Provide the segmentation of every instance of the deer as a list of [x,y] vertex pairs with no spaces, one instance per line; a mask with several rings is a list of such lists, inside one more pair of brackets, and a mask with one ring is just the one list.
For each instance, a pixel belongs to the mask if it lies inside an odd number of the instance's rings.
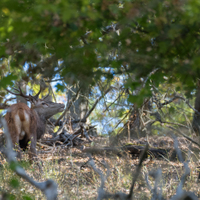
[[54,115],[64,110],[65,105],[61,103],[57,103],[47,100],[49,93],[45,97],[40,99],[39,95],[41,92],[41,86],[39,92],[34,96],[30,95],[25,95],[22,91],[20,87],[17,87],[20,89],[12,88],[19,93],[16,93],[6,89],[8,92],[17,96],[21,96],[31,103],[31,109],[26,104],[21,102],[11,105],[7,110],[5,117],[7,123],[8,129],[10,133],[13,145],[19,149],[19,157],[21,158],[21,147],[23,150],[27,149],[29,141],[31,142],[30,147],[29,154],[29,158],[32,163],[31,159],[36,159],[37,156],[36,147],[37,140],[39,140],[45,132],[46,124],[48,119]]

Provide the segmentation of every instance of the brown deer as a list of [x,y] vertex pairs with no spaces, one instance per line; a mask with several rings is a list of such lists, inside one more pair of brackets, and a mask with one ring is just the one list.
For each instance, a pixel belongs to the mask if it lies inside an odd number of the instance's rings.
[[[41,91],[41,86],[39,92],[34,96],[24,94],[19,86],[19,89],[13,88],[19,93],[15,93],[7,89],[8,92],[12,94],[24,97],[26,100],[31,102],[31,109],[24,103],[19,102],[19,103],[11,105],[7,110],[5,117],[12,140],[14,147],[16,144],[21,147],[24,151],[27,147],[30,140],[31,142],[29,155],[30,161],[34,157],[36,157],[36,144],[37,140],[41,138],[41,137],[45,132],[46,125],[47,119],[56,114],[64,110],[64,104],[51,102],[45,100],[49,95],[49,94],[45,97],[43,99],[39,99],[39,95]],[[20,158],[21,156],[20,152],[19,154]]]

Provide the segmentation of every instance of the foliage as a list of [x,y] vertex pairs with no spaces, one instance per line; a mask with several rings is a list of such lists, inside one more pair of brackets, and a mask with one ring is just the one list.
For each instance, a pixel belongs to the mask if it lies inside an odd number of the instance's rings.
[[[66,89],[65,84],[73,84],[79,81],[85,87],[89,87],[93,89],[89,97],[91,109],[99,95],[104,96],[90,116],[91,123],[98,122],[105,128],[107,133],[119,133],[126,120],[130,119],[128,115],[133,102],[138,109],[150,95],[161,103],[177,94],[191,96],[194,91],[196,80],[200,75],[199,61],[200,19],[199,15],[200,3],[195,0],[150,0],[125,0],[121,1],[113,0],[79,0],[75,1],[57,0],[0,0],[0,86],[1,90],[13,85],[17,81],[25,80],[29,86],[37,79],[42,77],[46,82],[59,80],[55,86],[57,94]],[[34,166],[30,172],[35,178],[43,180],[50,177],[58,182],[60,190],[59,198],[65,198],[68,194],[72,199],[81,193],[81,199],[86,190],[85,183],[89,185],[92,195],[88,193],[90,197],[96,196],[96,190],[99,186],[99,181],[97,175],[86,168],[80,171],[80,166],[76,167],[70,154],[69,158],[70,162],[62,161],[62,157],[58,158],[58,163],[46,161],[43,167],[44,173],[39,173],[38,168]],[[167,124],[177,128],[192,135],[191,122],[193,111],[180,99],[161,108],[153,101],[151,110],[143,110],[140,116],[144,125],[141,129],[148,129],[154,134],[168,134]],[[136,163],[131,160],[127,161],[114,157],[110,164],[113,170],[108,181],[110,190],[116,191],[129,189],[131,180],[131,173]],[[8,167],[4,165],[0,177],[2,183],[1,189],[10,195],[9,200],[18,197],[22,199],[31,199],[32,194],[39,198],[43,195],[37,192],[15,177]],[[150,193],[145,194],[142,188],[144,184],[142,180],[138,185],[139,193],[135,197],[143,195],[151,197]],[[164,194],[168,199],[174,192],[167,184]],[[106,96],[102,95],[110,86],[114,87]],[[35,84],[32,90],[36,93],[39,88]],[[0,104],[3,100],[4,93],[0,93]],[[86,160],[81,160],[81,167],[86,164]],[[155,113],[161,117],[160,121],[155,117]],[[11,170],[17,165],[10,165]],[[172,173],[165,168],[165,173]],[[143,172],[148,171],[146,165]],[[147,125],[151,124],[151,130]],[[157,92],[153,91],[157,87]],[[123,175],[127,176],[125,180]]]
[[[7,68],[5,72],[0,72],[1,77],[0,86],[5,88],[7,85],[11,85],[11,81],[17,78],[27,80],[34,79],[39,73],[47,79],[58,78],[72,84],[78,80],[83,81],[86,85],[96,83],[102,76],[110,79],[120,74],[126,77],[126,87],[135,90],[137,86],[141,84],[140,79],[148,76],[154,69],[159,68],[151,77],[155,85],[164,81],[163,76],[167,76],[169,80],[174,83],[178,81],[182,83],[182,87],[189,95],[195,84],[196,79],[200,74],[200,70],[198,66],[199,60],[199,26],[200,20],[198,11],[200,6],[199,2],[194,0],[179,1],[169,0],[165,1],[153,0],[149,1],[127,0],[121,1],[111,0],[107,1],[92,0],[76,1],[54,0],[18,0],[14,1],[10,0],[1,0],[0,5],[1,24],[0,28],[1,41],[0,56],[3,62],[7,62],[7,65],[1,63],[1,68]],[[150,96],[149,90],[145,88],[142,92],[141,96]],[[141,98],[137,99],[130,96],[129,101],[141,102]],[[63,89],[62,85],[57,85],[59,90]]]

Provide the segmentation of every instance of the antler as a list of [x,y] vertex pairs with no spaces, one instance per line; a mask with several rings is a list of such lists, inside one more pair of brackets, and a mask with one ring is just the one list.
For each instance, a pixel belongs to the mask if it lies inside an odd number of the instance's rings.
[[44,100],[49,97],[50,93],[50,87],[47,89],[49,90],[48,94],[44,97],[42,99]]
[[38,100],[39,96],[39,95],[41,92],[42,90],[40,85],[40,89],[38,93],[34,96],[30,95],[32,97],[37,100]]
[[14,95],[18,96],[22,96],[23,97],[28,101],[30,100],[29,96],[24,94],[23,93],[20,87],[21,86],[17,87],[20,89],[12,88],[15,90],[19,92],[20,93],[15,93],[7,89],[5,90],[8,92]]
[[38,100],[39,96],[39,94],[40,94],[42,90],[40,86],[40,88],[39,92],[35,95],[33,96],[29,94],[29,95],[22,94],[24,93],[22,91],[19,85],[17,90],[17,88],[12,88],[16,91],[20,93],[15,93],[11,91],[8,89],[6,89],[6,91],[14,95],[18,96],[22,96],[23,97],[28,101],[30,101],[30,98],[35,98],[33,99]]

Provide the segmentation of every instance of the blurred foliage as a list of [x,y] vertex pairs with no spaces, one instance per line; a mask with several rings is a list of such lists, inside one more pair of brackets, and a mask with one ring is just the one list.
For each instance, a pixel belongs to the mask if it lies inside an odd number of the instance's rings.
[[[51,79],[58,77],[68,83],[72,84],[79,80],[85,83],[94,85],[101,77],[109,78],[111,79],[117,75],[125,75],[129,74],[125,83],[126,87],[134,91],[140,83],[140,78],[145,78],[154,70],[158,67],[158,71],[153,74],[151,78],[157,85],[164,81],[163,76],[167,76],[172,83],[181,82],[181,86],[185,91],[188,96],[193,88],[194,90],[196,78],[200,76],[199,60],[199,44],[200,36],[199,26],[200,22],[199,11],[200,5],[199,1],[193,0],[167,0],[163,1],[157,0],[126,0],[122,1],[112,0],[78,0],[74,1],[56,0],[1,0],[0,5],[0,56],[1,60],[0,83],[0,87],[4,88],[8,85],[12,85],[12,81],[17,79],[30,80],[34,79],[39,73],[45,78]],[[141,92],[141,96],[150,96],[149,88],[144,88]],[[129,99],[131,101],[141,102],[141,98],[132,98],[130,94]],[[62,85],[57,85],[58,90],[63,90]],[[134,75],[132,79],[129,78]]]

